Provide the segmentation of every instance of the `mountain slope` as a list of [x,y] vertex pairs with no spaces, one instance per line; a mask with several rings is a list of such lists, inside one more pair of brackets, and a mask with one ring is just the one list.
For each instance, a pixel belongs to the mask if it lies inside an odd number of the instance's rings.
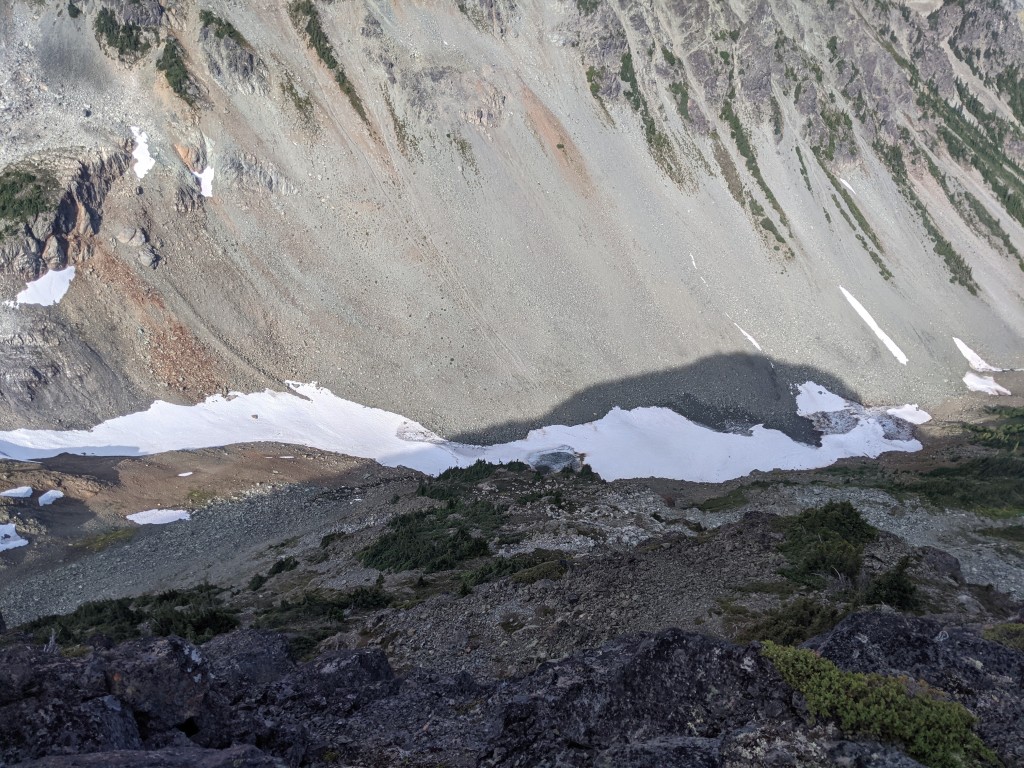
[[[956,335],[1005,365],[1017,365],[1024,320],[1022,133],[1024,38],[1016,15],[995,2],[896,3],[847,1],[561,3],[447,2],[336,4],[92,0],[75,4],[19,3],[0,12],[4,170],[50,167],[57,157],[79,156],[93,181],[71,198],[92,198],[91,222],[52,216],[55,204],[13,218],[13,232],[0,247],[5,299],[45,268],[71,261],[79,271],[59,306],[0,308],[0,336],[15,355],[0,384],[0,426],[85,425],[161,398],[194,401],[213,391],[317,380],[340,396],[405,414],[444,434],[481,433],[515,415],[529,425],[585,387],[692,366],[735,351],[827,372],[863,401],[939,403],[965,394]],[[131,125],[146,130],[157,167],[141,179],[130,169]],[[839,287],[858,299],[909,360],[903,366],[859,317]],[[728,380],[699,385],[697,412],[731,399]],[[60,167],[45,192],[57,200],[72,172]],[[195,173],[214,167],[213,197],[202,196]],[[117,241],[141,227],[153,253]]]

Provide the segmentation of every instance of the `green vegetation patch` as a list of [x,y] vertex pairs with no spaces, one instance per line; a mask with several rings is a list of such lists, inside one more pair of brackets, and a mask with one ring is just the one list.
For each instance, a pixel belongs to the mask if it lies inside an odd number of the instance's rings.
[[737,487],[723,496],[715,497],[706,500],[697,505],[697,508],[704,512],[711,512],[711,513],[728,511],[743,506],[748,501],[745,489],[742,487]]
[[293,0],[288,7],[289,16],[296,29],[305,36],[309,47],[314,50],[325,67],[331,71],[338,86],[348,98],[351,105],[362,120],[369,126],[369,120],[363,104],[354,86],[348,78],[323,27],[318,10],[312,0]]
[[997,518],[1015,517],[1024,514],[1024,458],[1015,454],[1007,454],[971,459],[922,473],[900,487],[905,491],[921,495],[934,504],[971,510]]
[[229,39],[243,47],[250,48],[249,44],[245,37],[229,22],[208,10],[200,10],[200,21],[202,26],[211,30],[217,39]]
[[278,604],[262,612],[257,620],[257,626],[276,629],[292,629],[312,623],[339,623],[345,620],[349,612],[357,610],[374,610],[387,607],[393,603],[393,597],[378,584],[372,587],[360,587],[348,592],[329,590],[319,590],[302,593],[298,598],[281,600]]
[[781,224],[788,229],[789,225],[788,218],[774,194],[761,173],[754,149],[739,117],[734,110],[732,101],[733,93],[731,92],[724,101],[720,117],[726,121],[730,128],[731,135],[739,152],[744,159],[747,168],[771,205],[778,215]]
[[94,30],[97,40],[109,50],[116,51],[119,58],[125,61],[134,61],[147,53],[151,48],[150,31],[134,24],[121,24],[118,20],[116,14],[108,8],[101,8],[94,22]]
[[805,641],[832,628],[848,614],[849,610],[802,595],[772,611],[766,612],[736,633],[735,639],[739,642],[748,642],[756,640],[766,640],[785,645],[795,645]]
[[845,734],[866,737],[896,745],[912,757],[930,768],[963,768],[967,766],[1000,766],[1000,761],[973,730],[977,719],[960,704],[940,698],[940,694],[923,683],[914,684],[912,694],[905,680],[878,675],[844,672],[831,662],[809,651],[766,642],[761,650],[788,684],[803,695],[811,718],[834,720]]
[[68,1],[67,10],[68,14],[71,19],[77,19],[81,14],[81,8],[73,2]]
[[985,629],[983,635],[987,640],[1024,652],[1024,623],[1007,623],[993,626]]
[[974,443],[993,448],[1002,449],[1008,449],[1015,453],[1019,450],[1020,444],[1024,436],[1024,407],[1013,407],[995,406],[987,409],[988,413],[997,417],[998,421],[986,424],[964,424]]
[[848,501],[830,503],[818,508],[809,509],[796,516],[778,519],[776,525],[786,536],[779,550],[786,558],[789,565],[782,570],[782,575],[796,582],[816,588],[824,587],[826,577],[838,577],[853,581],[860,571],[864,547],[877,538],[878,531],[865,521],[860,514]]
[[60,190],[56,179],[51,173],[44,171],[31,171],[9,167],[0,172],[0,236],[8,234],[12,224],[29,221],[37,216],[54,208],[58,201]]
[[197,98],[196,87],[185,63],[183,47],[173,38],[168,38],[162,53],[156,64],[156,68],[164,73],[167,83],[175,93],[190,106],[195,106]]
[[508,577],[513,581],[519,583],[532,583],[543,578],[558,579],[568,571],[569,564],[563,552],[539,549],[529,553],[508,557],[497,557],[489,560],[479,567],[465,573],[461,581],[470,587],[499,580]]
[[54,632],[59,643],[72,645],[83,644],[96,635],[102,635],[116,642],[147,636],[178,636],[197,643],[202,643],[216,635],[229,631],[238,626],[237,612],[225,606],[219,596],[221,589],[206,584],[187,590],[172,590],[160,594],[85,603],[69,615],[39,618],[21,627],[42,643]]
[[364,565],[378,570],[396,572],[417,569],[432,572],[453,569],[465,561],[490,554],[487,538],[495,533],[505,520],[505,511],[488,502],[467,500],[453,495],[444,507],[397,516],[388,523],[384,534],[359,553],[358,557]]
[[627,101],[640,118],[647,144],[655,161],[669,177],[678,183],[682,182],[682,175],[674,148],[668,135],[659,130],[645,98],[639,86],[631,53],[629,50],[621,56],[619,77],[628,88],[622,92]]

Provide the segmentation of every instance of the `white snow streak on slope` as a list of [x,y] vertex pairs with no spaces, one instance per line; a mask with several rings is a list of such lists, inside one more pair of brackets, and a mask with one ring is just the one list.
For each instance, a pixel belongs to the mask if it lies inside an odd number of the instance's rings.
[[33,488],[29,486],[21,486],[0,492],[0,497],[13,498],[30,498],[33,492]]
[[40,496],[38,500],[38,504],[40,507],[49,505],[53,503],[57,500],[64,497],[64,493],[58,490],[49,490]]
[[978,372],[1002,372],[1004,369],[991,366],[961,340],[953,336],[953,341],[972,369]]
[[27,545],[28,541],[21,537],[17,534],[15,524],[5,524],[0,526],[0,552],[11,549]]
[[915,425],[923,424],[931,420],[932,416],[921,409],[915,404],[908,404],[897,408],[891,408],[886,411],[887,414],[894,416]]
[[75,267],[71,266],[61,270],[50,270],[35,280],[27,283],[25,288],[18,294],[13,302],[8,302],[8,306],[17,306],[29,304],[43,306],[57,305],[66,293],[75,275]]
[[908,361],[907,357],[891,338],[884,332],[870,314],[857,299],[844,288],[840,286],[841,291],[847,300],[861,318],[885,345],[893,355],[901,364],[906,365]]
[[212,166],[207,168],[200,173],[193,172],[193,175],[200,181],[200,190],[202,195],[209,198],[213,196],[213,182],[215,170]]
[[143,179],[150,170],[155,166],[156,162],[152,157],[149,151],[148,139],[148,135],[138,127],[132,126],[131,130],[136,145],[132,153],[133,158],[137,161],[133,169],[139,179]]
[[417,423],[396,414],[346,401],[315,385],[288,382],[295,394],[271,391],[226,397],[214,396],[195,406],[172,405],[158,400],[149,410],[109,420],[88,431],[17,430],[0,433],[0,455],[23,459],[41,458],[67,452],[90,455],[139,455],[261,441],[302,445],[378,461],[387,466],[405,466],[435,475],[453,466],[467,466],[479,459],[493,462],[524,461],[541,453],[566,449],[581,454],[604,479],[651,477],[721,483],[757,470],[804,469],[828,466],[843,457],[876,456],[885,451],[917,451],[921,443],[887,438],[879,420],[811,382],[802,385],[796,402],[801,413],[850,409],[853,427],[844,433],[823,435],[821,447],[796,442],[781,432],[756,425],[748,435],[716,432],[665,408],[614,409],[600,420],[575,426],[551,426],[531,431],[525,439],[488,447],[447,442]]
[[841,178],[839,179],[842,185],[846,187],[849,191],[855,195],[856,195],[856,193],[852,186],[844,179]]
[[734,322],[735,327],[739,330],[748,341],[759,351],[763,351],[760,345],[752,336],[736,323]]
[[963,380],[969,390],[992,395],[1011,395],[1011,392],[998,384],[994,380],[991,376],[982,376],[970,372],[964,375]]
[[193,472],[189,471],[190,472],[184,472],[177,475],[179,477],[188,477],[193,475]]
[[155,509],[132,514],[127,516],[128,519],[140,525],[147,525],[154,524],[158,525],[171,523],[177,521],[190,519],[190,514],[184,510],[165,510]]

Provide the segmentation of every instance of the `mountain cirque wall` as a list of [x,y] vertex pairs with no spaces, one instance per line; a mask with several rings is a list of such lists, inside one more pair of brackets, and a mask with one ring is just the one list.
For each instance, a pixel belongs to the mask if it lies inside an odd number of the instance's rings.
[[[15,3],[0,10],[0,162],[4,172],[77,159],[81,173],[57,174],[40,192],[90,205],[89,226],[74,235],[47,223],[54,207],[6,208],[0,283],[6,299],[43,270],[67,261],[79,269],[66,297],[56,307],[0,307],[0,340],[16,361],[0,382],[0,426],[85,426],[161,398],[191,403],[212,392],[316,380],[340,396],[404,414],[443,434],[482,433],[515,413],[534,423],[577,391],[740,352],[827,371],[866,403],[939,402],[964,394],[955,335],[999,364],[1015,365],[1024,331],[1024,157],[1024,37],[1015,13],[987,0],[952,2],[924,9],[874,0],[722,2],[522,3],[477,0],[358,4],[86,0]],[[854,312],[839,286],[858,299],[909,359],[901,366]],[[156,166],[142,178],[133,171],[131,126],[145,130]],[[729,382],[707,381],[704,399],[728,402]],[[212,197],[203,195],[196,175],[213,167]]]

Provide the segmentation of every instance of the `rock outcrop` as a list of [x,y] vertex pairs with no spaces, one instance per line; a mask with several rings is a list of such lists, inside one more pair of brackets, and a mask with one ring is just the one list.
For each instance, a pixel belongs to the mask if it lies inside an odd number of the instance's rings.
[[[744,768],[773,765],[916,767],[896,746],[873,743],[809,718],[800,695],[790,688],[756,645],[739,646],[703,635],[674,630],[629,637],[543,665],[523,678],[496,681],[418,670],[397,676],[380,650],[334,650],[296,665],[280,635],[249,630],[222,635],[199,648],[176,638],[139,640],[104,649],[99,639],[86,656],[66,658],[20,644],[0,650],[0,761],[41,766],[315,765],[336,763],[368,765],[615,766],[675,765]],[[978,732],[1008,765],[1020,763],[1020,689],[1024,655],[957,628],[944,628],[935,622],[879,612],[853,615],[811,645],[841,667],[924,680],[971,708],[979,719]]]

